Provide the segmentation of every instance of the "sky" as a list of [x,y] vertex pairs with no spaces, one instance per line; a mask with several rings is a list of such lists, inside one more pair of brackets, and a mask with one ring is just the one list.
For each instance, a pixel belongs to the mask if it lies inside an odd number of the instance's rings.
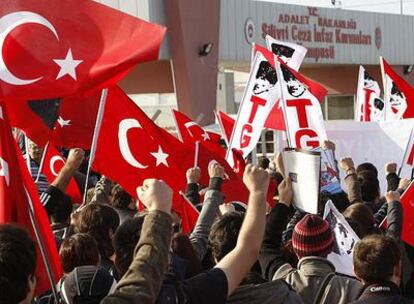
[[[336,7],[343,9],[366,11],[374,12],[391,13],[400,14],[401,10],[401,3],[402,1],[403,13],[407,15],[414,15],[414,0],[336,0]],[[295,4],[309,6],[334,7],[331,2],[331,0],[258,0],[256,1],[278,2],[276,3]]]

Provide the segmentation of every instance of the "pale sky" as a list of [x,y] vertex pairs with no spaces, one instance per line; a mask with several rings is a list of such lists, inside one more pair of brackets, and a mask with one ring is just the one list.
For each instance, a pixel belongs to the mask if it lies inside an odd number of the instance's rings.
[[[410,15],[414,15],[414,0],[336,0],[337,4],[339,2],[336,7],[343,9],[357,10],[374,12],[391,13],[400,14],[401,6],[401,1],[403,4],[403,10],[404,14]],[[334,7],[331,2],[331,0],[258,0],[256,1],[278,2],[278,3],[293,4],[308,6]]]

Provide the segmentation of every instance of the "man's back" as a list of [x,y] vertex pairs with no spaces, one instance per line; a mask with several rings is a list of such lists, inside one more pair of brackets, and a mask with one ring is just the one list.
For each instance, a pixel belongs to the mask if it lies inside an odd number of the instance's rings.
[[[358,281],[354,279],[334,274],[335,269],[333,265],[326,259],[318,257],[307,257],[301,259],[298,264],[298,269],[293,268],[287,264],[283,265],[275,274],[273,279],[283,278],[301,297],[305,304],[311,304],[315,303],[320,304],[345,304],[357,299],[362,292],[362,284]],[[318,301],[314,301],[318,298]]]

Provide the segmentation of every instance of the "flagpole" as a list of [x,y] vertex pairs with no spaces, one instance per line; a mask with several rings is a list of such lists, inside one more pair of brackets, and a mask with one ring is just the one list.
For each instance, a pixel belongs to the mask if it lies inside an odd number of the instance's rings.
[[103,89],[101,94],[99,107],[95,124],[93,136],[91,148],[89,158],[86,177],[85,185],[84,190],[83,201],[81,207],[85,204],[86,204],[86,198],[87,194],[88,184],[91,168],[91,166],[93,162],[96,150],[97,142],[103,116],[108,93],[108,89],[106,88],[104,89]]
[[384,67],[383,61],[383,57],[381,55],[380,58],[380,65],[382,77],[383,88],[383,92],[384,110],[384,121],[387,121],[387,116],[389,115],[388,110],[388,96],[386,88],[387,88],[385,72]]
[[45,158],[49,144],[49,142],[48,141],[43,150],[43,151],[41,159],[39,166],[39,167],[36,179],[35,178],[35,183],[37,183],[39,181],[41,170],[42,172]]
[[57,291],[56,284],[55,279],[54,281],[53,273],[50,266],[48,257],[45,248],[43,240],[42,240],[38,225],[34,215],[33,204],[33,203],[29,194],[26,188],[25,189],[26,195],[28,200],[29,208],[28,207],[29,211],[30,218],[32,225],[40,251],[45,267],[48,278],[51,285],[52,292],[54,296],[55,300],[55,303],[59,303],[59,295]]
[[199,147],[200,141],[196,141],[195,144],[195,149],[194,164],[194,168],[197,168],[198,166],[199,151]]
[[28,138],[26,134],[24,134],[25,147],[26,157],[26,163],[30,174],[31,176],[31,164],[30,159],[28,146],[29,144]]
[[282,108],[284,119],[286,130],[288,147],[292,147],[292,143],[290,138],[290,134],[288,124],[288,122],[286,110],[286,101],[284,96],[283,89],[282,81],[281,81],[283,76],[281,72],[281,67],[278,56],[276,56],[275,65],[278,81],[280,88],[281,100],[282,104]]
[[398,176],[399,178],[401,173],[404,165],[404,163],[406,160],[407,154],[410,152],[408,152],[410,144],[412,141],[413,134],[414,130],[414,127],[413,127],[410,133],[410,134],[405,150],[401,163],[400,167],[398,171]]

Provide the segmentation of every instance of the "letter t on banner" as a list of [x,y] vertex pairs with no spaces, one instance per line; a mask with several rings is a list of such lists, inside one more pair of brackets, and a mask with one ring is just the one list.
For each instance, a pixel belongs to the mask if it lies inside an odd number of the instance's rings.
[[279,60],[276,65],[276,69],[280,86],[282,104],[288,141],[289,146],[294,148],[311,149],[317,148],[323,140],[327,139],[325,127],[322,112],[318,98],[322,100],[328,91],[318,84],[312,82],[290,68]]

